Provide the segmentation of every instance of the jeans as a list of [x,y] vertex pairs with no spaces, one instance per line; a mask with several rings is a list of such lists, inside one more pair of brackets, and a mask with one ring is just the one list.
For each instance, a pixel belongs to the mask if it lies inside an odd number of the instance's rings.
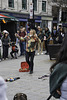
[[26,48],[26,42],[24,41],[25,42],[20,41],[20,55],[21,55],[25,54]]

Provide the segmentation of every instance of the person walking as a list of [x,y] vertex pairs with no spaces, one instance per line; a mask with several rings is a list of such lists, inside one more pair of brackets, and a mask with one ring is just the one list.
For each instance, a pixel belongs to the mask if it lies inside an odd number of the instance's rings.
[[36,46],[36,42],[41,42],[39,38],[37,36],[35,30],[32,29],[32,31],[31,29],[29,35],[24,38],[22,36],[22,40],[21,37],[16,34],[16,35],[20,40],[21,38],[21,42],[22,41],[26,40],[26,53],[25,58],[26,56],[26,61],[29,65],[30,74],[34,73],[33,72],[33,70],[34,62],[33,62],[35,54]]
[[5,32],[4,36],[2,38],[3,52],[3,58],[4,60],[8,58],[8,51],[10,40],[9,35],[8,37],[8,32]]
[[59,98],[59,100],[67,100],[67,34],[66,34],[63,42],[60,50],[59,51],[56,61],[50,68],[50,73],[51,71],[49,84],[50,88],[50,94],[56,98]]

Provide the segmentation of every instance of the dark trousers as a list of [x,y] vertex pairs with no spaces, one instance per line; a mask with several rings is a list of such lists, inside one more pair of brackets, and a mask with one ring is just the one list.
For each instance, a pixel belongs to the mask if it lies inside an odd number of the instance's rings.
[[45,43],[45,47],[47,54],[48,52],[48,47],[49,41],[46,40]]
[[[15,59],[18,56],[16,54],[18,53],[18,50],[17,51],[12,51],[10,52],[12,58],[14,58],[14,55],[15,55]],[[14,54],[14,55],[13,54]]]
[[6,58],[8,58],[8,46],[4,46],[3,44],[3,56],[4,60]]
[[33,71],[33,67],[34,65],[33,61],[34,59],[35,51],[33,52],[26,52],[26,61],[29,65],[30,72]]

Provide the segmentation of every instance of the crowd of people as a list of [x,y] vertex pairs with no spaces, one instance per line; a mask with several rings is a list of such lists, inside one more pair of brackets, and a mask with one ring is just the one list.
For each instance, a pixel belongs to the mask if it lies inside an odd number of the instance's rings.
[[[18,45],[19,42],[20,51],[20,55],[19,56],[25,55],[26,53],[26,40],[24,41],[22,41],[22,37],[25,38],[25,37],[31,35],[29,34],[30,32],[29,30],[28,34],[25,28],[26,27],[21,27],[23,28],[19,28],[21,29],[17,31],[17,33],[20,37],[20,40],[17,36],[16,39],[16,41],[11,41],[9,32],[5,30],[2,32],[0,32],[0,61],[3,60],[7,59],[8,57],[8,51],[10,46],[12,46],[12,52],[11,50],[10,54],[13,59],[14,57],[17,58],[17,56],[18,50],[19,50],[17,45]],[[61,44],[62,43],[64,39],[65,33],[63,29],[64,28],[59,27],[57,31],[57,29],[55,25],[53,28],[51,33],[48,27],[45,28],[45,32],[44,33],[42,29],[39,25],[37,28],[36,35],[40,40],[40,42],[37,42],[36,45],[37,55],[43,54],[44,46],[45,45],[45,47],[46,53],[44,54],[48,54],[48,45],[52,39],[54,45],[55,44],[59,44],[57,43]],[[3,50],[2,57],[1,55],[1,46]],[[43,43],[45,42],[45,44]]]

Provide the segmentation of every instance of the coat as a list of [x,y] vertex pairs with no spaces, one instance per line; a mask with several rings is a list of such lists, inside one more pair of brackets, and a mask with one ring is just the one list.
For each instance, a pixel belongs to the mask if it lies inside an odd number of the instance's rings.
[[60,89],[63,83],[63,82],[67,76],[67,64],[63,63],[60,63],[56,65],[52,73],[51,73],[49,82],[50,88],[50,94],[56,98],[60,98],[60,95],[55,91],[59,89]]

